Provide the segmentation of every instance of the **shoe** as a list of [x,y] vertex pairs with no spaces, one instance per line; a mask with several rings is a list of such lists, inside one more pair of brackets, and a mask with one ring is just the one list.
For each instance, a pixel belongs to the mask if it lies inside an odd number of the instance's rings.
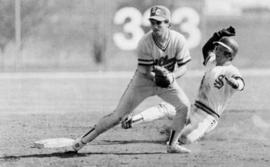
[[87,144],[87,143],[82,142],[82,138],[77,138],[74,142],[72,146],[73,151],[76,152],[77,152]]
[[128,129],[132,128],[132,122],[133,124],[132,119],[132,117],[131,116],[127,116],[121,123],[121,127],[124,129]]
[[168,145],[167,148],[167,152],[170,153],[189,153],[192,151],[180,145],[176,144],[174,145]]

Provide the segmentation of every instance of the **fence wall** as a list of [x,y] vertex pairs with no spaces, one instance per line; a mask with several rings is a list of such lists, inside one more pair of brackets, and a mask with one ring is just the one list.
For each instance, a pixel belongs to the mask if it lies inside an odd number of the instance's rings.
[[206,0],[202,1],[194,0],[170,0],[166,1],[152,0],[143,1],[125,0],[116,0],[112,1],[100,0],[42,0],[38,1],[32,0],[21,0],[21,19],[22,43],[21,48],[17,51],[16,43],[14,35],[16,30],[14,24],[15,17],[14,12],[14,1],[10,1],[0,0],[0,71],[84,71],[133,70],[137,65],[135,52],[136,44],[143,34],[149,30],[148,16],[150,7],[155,4],[160,4],[168,6],[172,12],[172,28],[184,34],[189,44],[193,61],[189,64],[191,69],[197,69],[201,68],[201,48],[203,44],[212,33],[218,29],[232,25],[237,29],[237,39],[240,45],[239,56],[234,63],[243,68],[265,68],[269,66],[268,55],[269,51],[268,43],[270,35],[269,30],[270,25],[269,10],[267,4],[258,5],[257,3],[245,4],[235,3],[239,1]]

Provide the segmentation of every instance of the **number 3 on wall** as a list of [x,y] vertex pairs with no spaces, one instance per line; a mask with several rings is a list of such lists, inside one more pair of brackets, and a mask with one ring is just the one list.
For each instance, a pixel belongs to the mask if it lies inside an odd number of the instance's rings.
[[[133,7],[125,7],[121,9],[115,14],[114,20],[114,24],[119,25],[125,23],[123,26],[123,33],[118,32],[113,35],[113,39],[117,47],[118,46],[120,49],[125,50],[132,50],[136,48],[137,44],[140,39],[144,34],[144,32],[142,28],[141,29],[142,15],[139,10]],[[130,21],[126,23],[125,24],[126,19],[130,19]],[[129,35],[132,37],[127,37]]]
[[[117,11],[114,18],[114,24],[119,25],[123,25],[123,32],[118,32],[113,34],[113,40],[117,47],[123,50],[131,50],[136,49],[138,42],[144,34],[144,32],[141,25],[148,25],[145,21],[145,17],[149,15],[149,9],[142,15],[139,10],[133,7],[124,7]],[[200,20],[199,14],[192,8],[188,7],[182,7],[176,9],[172,14],[172,24],[179,24],[179,30],[187,34],[189,36],[186,36],[189,48],[194,48],[199,45],[201,38],[201,33],[198,27]],[[127,18],[130,20],[126,23]]]
[[188,7],[183,7],[176,9],[172,14],[172,24],[179,24],[179,29],[183,32],[188,34],[187,39],[187,43],[190,49],[193,48],[197,47],[200,43],[201,39],[201,33],[199,28],[198,27],[200,22],[200,18],[198,13],[192,8]]

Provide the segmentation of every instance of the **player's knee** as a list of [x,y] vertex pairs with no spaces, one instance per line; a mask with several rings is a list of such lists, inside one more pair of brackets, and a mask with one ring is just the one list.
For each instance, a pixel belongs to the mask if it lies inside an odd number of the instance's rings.
[[182,104],[187,111],[189,111],[191,107],[191,103],[190,103],[189,99],[185,99],[187,100],[184,100]]
[[173,119],[173,118],[176,114],[176,110],[174,106],[168,103],[163,102],[158,105],[158,106],[161,112],[163,112],[168,118],[169,119]]
[[186,105],[181,105],[177,107],[176,108],[176,113],[177,111],[178,115],[182,115],[183,117],[187,117],[187,114],[190,109],[190,106]]
[[183,107],[187,110],[189,110],[191,108],[191,104],[189,100],[185,100],[187,101],[183,102]]

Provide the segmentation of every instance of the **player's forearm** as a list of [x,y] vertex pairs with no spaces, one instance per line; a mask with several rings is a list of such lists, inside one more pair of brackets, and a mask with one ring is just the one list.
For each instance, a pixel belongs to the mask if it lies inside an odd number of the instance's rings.
[[139,65],[138,67],[138,71],[143,74],[147,79],[148,77],[148,79],[153,81],[155,76],[156,75],[152,72],[153,68],[152,66],[145,66]]
[[240,77],[234,77],[234,76],[229,78],[225,77],[225,78],[228,84],[232,86],[232,88],[236,89],[240,91],[244,89],[245,85],[244,80]]
[[145,74],[145,75],[149,80],[154,81],[155,75],[153,72],[148,72],[146,73]]
[[187,70],[187,66],[186,65],[179,67],[174,73],[174,75],[176,79],[181,77],[185,74]]
[[242,78],[238,78],[236,79],[237,87],[236,89],[242,91],[244,89],[245,85],[244,80]]
[[240,91],[244,89],[245,85],[243,81],[239,80],[238,79],[238,83],[239,87],[238,85],[238,90],[240,90]]

